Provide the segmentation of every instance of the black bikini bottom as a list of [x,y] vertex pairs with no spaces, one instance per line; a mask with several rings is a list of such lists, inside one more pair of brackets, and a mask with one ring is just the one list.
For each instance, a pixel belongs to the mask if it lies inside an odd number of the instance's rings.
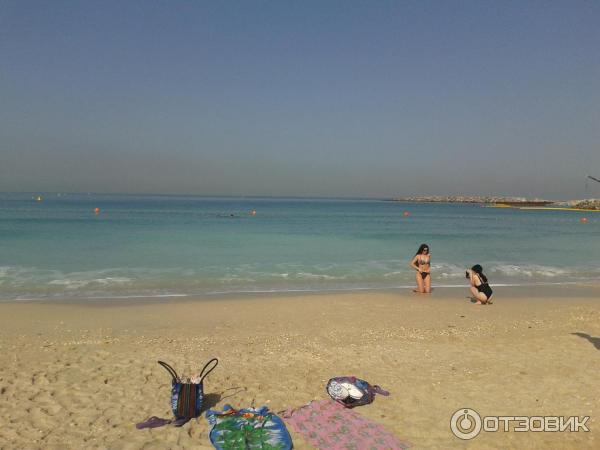
[[431,274],[427,272],[420,272],[420,274],[423,280],[425,280],[427,277],[428,276]]

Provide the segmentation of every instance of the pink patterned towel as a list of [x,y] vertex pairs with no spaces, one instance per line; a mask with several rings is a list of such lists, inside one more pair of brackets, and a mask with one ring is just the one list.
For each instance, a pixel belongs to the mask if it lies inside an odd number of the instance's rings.
[[286,423],[318,449],[337,450],[404,450],[412,447],[409,442],[399,440],[382,426],[370,420],[334,401],[328,399],[309,402],[306,406],[286,411],[283,416]]

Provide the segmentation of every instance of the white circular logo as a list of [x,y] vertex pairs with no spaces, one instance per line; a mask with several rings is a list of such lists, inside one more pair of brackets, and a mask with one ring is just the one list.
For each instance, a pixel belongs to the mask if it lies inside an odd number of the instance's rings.
[[474,410],[467,408],[463,408],[456,411],[451,418],[450,423],[450,427],[454,435],[459,438],[465,440],[470,440],[477,436],[480,432],[482,427],[482,423],[480,415]]

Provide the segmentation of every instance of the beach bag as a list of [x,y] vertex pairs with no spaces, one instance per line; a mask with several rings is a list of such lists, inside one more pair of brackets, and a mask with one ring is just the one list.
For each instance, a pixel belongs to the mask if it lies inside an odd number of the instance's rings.
[[327,392],[332,399],[348,408],[351,408],[372,403],[376,394],[388,396],[389,392],[385,391],[380,386],[368,384],[368,382],[353,376],[346,376],[331,378],[328,382],[326,388]]
[[171,408],[176,419],[191,419],[199,416],[201,412],[204,395],[203,388],[203,380],[218,364],[218,359],[214,358],[208,361],[198,376],[190,379],[181,379],[170,365],[162,361],[157,362],[166,369],[172,377],[171,402]]

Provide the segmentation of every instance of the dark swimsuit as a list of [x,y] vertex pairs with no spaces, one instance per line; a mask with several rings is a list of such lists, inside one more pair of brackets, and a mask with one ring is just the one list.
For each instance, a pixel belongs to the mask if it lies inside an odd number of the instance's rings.
[[487,282],[484,283],[482,279],[481,279],[478,274],[479,281],[482,283],[480,285],[476,287],[479,292],[484,293],[489,301],[493,292],[491,288]]
[[[430,257],[429,260],[426,262],[422,262],[420,258],[417,258],[417,263],[419,267],[427,265],[430,266]],[[419,271],[420,274],[423,280],[425,280],[430,274],[429,272],[425,272]]]

